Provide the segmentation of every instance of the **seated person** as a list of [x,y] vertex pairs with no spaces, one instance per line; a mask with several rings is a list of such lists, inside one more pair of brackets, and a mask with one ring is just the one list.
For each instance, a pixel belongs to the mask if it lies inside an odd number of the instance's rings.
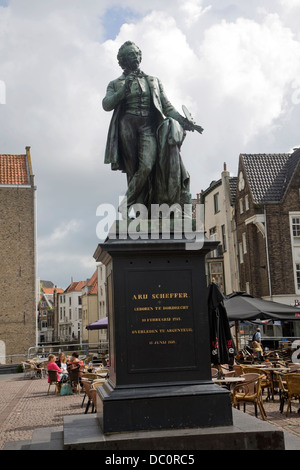
[[78,359],[78,354],[75,352],[74,352],[71,357],[68,363],[67,368],[68,372],[70,370],[79,369],[79,377],[80,385],[82,386],[81,376],[85,366],[84,362]]
[[261,361],[263,358],[263,350],[261,346],[257,341],[253,341],[252,344],[253,350],[255,354],[256,355],[258,360]]
[[63,372],[62,374],[59,374],[59,380],[61,380],[64,375],[67,376],[68,374],[67,370],[67,366],[66,357],[64,353],[60,353],[58,357],[58,360],[56,360],[56,363],[58,366]]
[[[64,373],[63,372],[61,368],[59,367],[58,366],[55,361],[56,361],[56,356],[52,354],[50,354],[48,358],[49,362],[47,366],[47,370],[53,370],[57,371],[57,381],[60,381],[60,374]],[[50,383],[50,379],[48,375],[48,383]]]

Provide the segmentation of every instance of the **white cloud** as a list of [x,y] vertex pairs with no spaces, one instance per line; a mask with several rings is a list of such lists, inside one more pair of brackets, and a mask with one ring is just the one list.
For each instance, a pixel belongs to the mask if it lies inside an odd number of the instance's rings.
[[[80,267],[83,279],[92,275],[86,271],[97,243],[95,231],[97,223],[96,207],[103,202],[118,204],[118,197],[126,191],[126,175],[111,171],[109,166],[103,164],[105,145],[111,114],[103,111],[101,104],[108,82],[121,74],[116,57],[118,49],[124,41],[131,39],[139,45],[143,53],[142,68],[146,73],[160,77],[171,102],[181,111],[182,104],[187,106],[198,123],[205,128],[203,135],[189,132],[182,148],[182,156],[190,175],[193,196],[208,186],[211,180],[219,178],[225,161],[230,172],[236,172],[239,153],[243,151],[276,152],[287,151],[298,143],[299,99],[298,87],[300,48],[297,14],[286,7],[287,1],[266,0],[262,11],[260,1],[240,2],[233,0],[175,0],[144,0],[140,2],[133,0],[85,0],[10,0],[8,8],[0,8],[0,79],[6,84],[6,104],[0,106],[0,153],[23,153],[26,145],[30,145],[38,199],[39,266],[42,271],[41,276],[63,284],[58,278],[77,276]],[[115,40],[105,41],[104,13],[113,6],[132,10],[134,19],[122,26]]]
[[202,6],[203,0],[189,0],[184,2],[180,2],[179,7],[179,12],[183,14],[184,16],[184,20],[187,26],[188,27],[189,27],[198,21],[201,16],[207,12],[212,8],[211,5],[209,5],[205,7]]
[[59,227],[55,227],[51,234],[40,239],[39,244],[41,247],[50,248],[48,247],[59,246],[61,242],[65,241],[68,236],[69,238],[73,234],[79,232],[83,222],[75,219],[73,219],[68,221],[60,223]]
[[259,24],[255,21],[239,18],[234,24],[223,21],[207,30],[201,49],[203,66],[214,88],[212,93],[221,106],[223,100],[232,99],[237,103],[240,109],[241,116],[236,116],[236,121],[244,126],[244,135],[246,140],[250,138],[262,128],[270,125],[285,111],[286,101],[286,94],[291,84],[300,72],[300,43],[295,41],[289,29],[285,28],[280,21],[278,15],[268,15],[263,23]]

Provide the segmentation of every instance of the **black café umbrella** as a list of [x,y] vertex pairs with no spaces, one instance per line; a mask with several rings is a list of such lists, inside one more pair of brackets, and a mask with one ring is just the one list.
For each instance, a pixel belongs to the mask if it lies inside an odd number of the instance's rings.
[[272,320],[291,321],[300,320],[300,310],[299,308],[271,301],[268,301],[260,298],[256,298],[245,292],[237,292],[226,296],[224,303],[229,321],[243,321],[266,320]]
[[208,300],[208,310],[210,334],[211,363],[215,365],[228,364],[233,364],[236,353],[235,345],[231,333],[226,310],[224,304],[224,296],[216,283],[212,282],[209,287]]

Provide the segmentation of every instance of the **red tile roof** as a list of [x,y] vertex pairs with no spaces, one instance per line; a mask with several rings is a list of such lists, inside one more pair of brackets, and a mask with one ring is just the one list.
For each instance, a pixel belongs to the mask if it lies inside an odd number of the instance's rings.
[[42,288],[43,293],[48,294],[54,294],[55,289],[57,293],[62,293],[65,291],[61,288]]
[[64,292],[81,291],[83,287],[87,285],[86,281],[81,281],[77,282],[72,282],[67,288]]
[[26,185],[30,184],[30,182],[27,165],[27,155],[4,155],[0,155],[0,184],[5,185]]

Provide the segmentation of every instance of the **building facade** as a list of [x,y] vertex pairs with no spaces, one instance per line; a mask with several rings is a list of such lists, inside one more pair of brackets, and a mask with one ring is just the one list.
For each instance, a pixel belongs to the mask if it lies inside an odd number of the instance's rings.
[[26,147],[26,155],[0,155],[0,248],[1,252],[0,273],[0,346],[2,362],[5,362],[5,357],[14,355],[14,362],[20,362],[30,347],[37,346],[37,303],[36,280],[36,221],[35,198],[36,190],[31,162],[30,147]]
[[59,342],[72,342],[81,343],[82,339],[82,298],[81,300],[82,290],[86,283],[86,281],[81,281],[77,282],[72,282],[64,292],[58,294],[58,338]]
[[[293,153],[283,154],[241,154],[239,158],[237,193],[236,198],[236,216],[238,255],[238,262],[240,278],[240,289],[249,293],[254,296],[294,306],[300,303],[300,168],[299,164],[300,156],[300,149],[296,149]],[[294,331],[280,331],[282,336],[300,336],[300,322],[294,322]]]
[[98,320],[98,295],[97,297],[98,289],[98,271],[96,270],[91,278],[86,283],[82,290],[82,339],[84,343],[94,344],[98,342],[98,330],[87,330],[86,327],[88,324]]
[[208,239],[220,242],[219,246],[207,256],[206,261],[207,275],[208,283],[214,279],[218,284],[224,293],[228,294],[233,292],[239,290],[239,284],[236,251],[235,209],[235,201],[237,178],[231,176],[224,163],[224,169],[221,175],[221,179],[212,182],[208,188],[200,193],[200,203],[204,205],[204,228]]

